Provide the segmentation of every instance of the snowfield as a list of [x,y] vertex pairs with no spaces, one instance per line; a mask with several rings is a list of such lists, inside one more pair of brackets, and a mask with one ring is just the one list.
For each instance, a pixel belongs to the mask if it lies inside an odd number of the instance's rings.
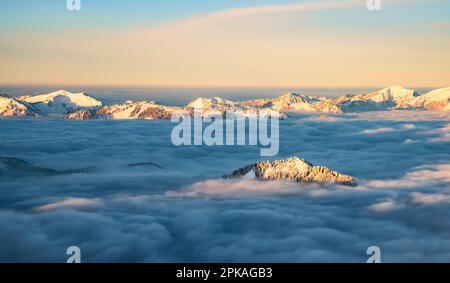
[[170,106],[154,101],[131,101],[112,105],[108,105],[86,93],[73,93],[61,90],[46,94],[31,96],[23,96],[15,98],[8,96],[0,96],[0,116],[19,117],[33,116],[84,120],[99,119],[113,119],[118,120],[137,119],[156,120],[169,119],[174,112],[180,110],[205,116],[218,115],[224,115],[226,111],[240,113],[244,116],[254,116],[262,110],[270,110],[279,111],[282,117],[289,112],[355,113],[373,111],[397,110],[402,109],[417,110],[450,111],[450,87],[437,89],[421,95],[417,91],[394,85],[374,92],[351,95],[345,95],[335,98],[306,96],[298,93],[288,93],[274,98],[260,99],[244,101],[232,101],[220,97],[208,98],[197,98],[183,106]]

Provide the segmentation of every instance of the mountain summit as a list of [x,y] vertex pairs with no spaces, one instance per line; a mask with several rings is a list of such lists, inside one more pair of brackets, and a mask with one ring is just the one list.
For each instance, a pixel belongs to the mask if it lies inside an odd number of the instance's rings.
[[29,117],[38,116],[37,110],[35,109],[30,105],[24,102],[19,101],[7,95],[0,95],[0,116],[24,117]]
[[92,97],[87,94],[82,92],[78,93],[72,93],[64,90],[60,90],[52,93],[26,97],[21,100],[28,103],[35,107],[42,115],[57,114],[61,115],[66,114],[83,109],[93,109],[98,108],[102,106],[102,102]]
[[72,119],[170,119],[172,113],[177,110],[182,110],[192,114],[198,113],[204,116],[209,115],[224,114],[225,111],[231,111],[245,115],[253,115],[262,110],[275,110],[281,112],[280,117],[286,117],[283,113],[300,111],[305,112],[346,113],[394,110],[400,109],[417,110],[450,111],[450,87],[437,89],[424,94],[420,94],[414,90],[395,85],[377,91],[355,95],[346,95],[336,98],[306,96],[298,93],[287,93],[278,97],[272,98],[243,101],[232,101],[220,97],[210,98],[198,98],[183,106],[167,106],[154,101],[130,101],[125,103],[112,105],[105,105],[99,100],[85,93],[73,93],[61,90],[47,94],[14,98],[6,95],[0,95],[0,116],[57,116]]
[[284,160],[268,161],[263,161],[248,165],[248,166],[235,170],[228,178],[247,178],[261,180],[284,180],[311,183],[334,183],[352,186],[356,185],[356,181],[353,177],[342,174],[323,166],[316,166],[301,158],[295,157],[291,157]]

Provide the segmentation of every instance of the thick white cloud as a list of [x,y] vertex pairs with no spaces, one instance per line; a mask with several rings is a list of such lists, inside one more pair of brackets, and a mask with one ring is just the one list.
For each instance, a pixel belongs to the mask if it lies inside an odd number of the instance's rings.
[[436,184],[443,183],[443,184],[450,183],[450,162],[449,164],[431,165],[420,166],[415,168],[411,171],[401,178],[396,179],[374,180],[368,181],[365,185],[370,188],[379,189],[388,188],[386,189],[403,188],[409,188],[419,186],[424,186]]
[[[250,163],[261,160],[258,147],[174,147],[170,142],[171,123],[166,121],[106,121],[0,120],[0,156],[16,156],[39,166],[62,170],[93,166],[89,173],[44,177],[0,178],[0,261],[65,261],[67,246],[80,245],[84,262],[109,261],[288,261],[365,262],[367,246],[374,245],[381,247],[383,261],[450,261],[450,149],[448,140],[429,140],[442,136],[449,122],[449,114],[413,111],[385,112],[321,116],[317,114],[296,114],[280,123],[280,152],[276,159],[296,155],[309,161],[357,177],[359,186],[354,187],[241,180],[224,180],[220,177]],[[396,130],[369,135],[361,132],[389,127]],[[129,167],[128,163],[155,162],[163,168],[147,165]]]

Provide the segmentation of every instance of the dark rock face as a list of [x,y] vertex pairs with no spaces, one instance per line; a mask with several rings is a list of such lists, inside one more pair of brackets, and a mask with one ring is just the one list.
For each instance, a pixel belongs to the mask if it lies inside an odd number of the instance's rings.
[[0,177],[16,177],[39,176],[43,176],[64,175],[82,173],[89,173],[95,170],[94,168],[83,168],[66,170],[60,171],[42,167],[35,166],[21,159],[13,157],[0,157]]
[[149,167],[147,166],[155,167],[161,169],[163,169],[163,167],[156,163],[152,162],[141,162],[137,163],[132,163],[127,165],[127,167]]
[[167,120],[171,119],[171,117],[172,113],[156,107],[152,108],[150,108],[141,112],[138,116],[138,119],[152,119],[163,120]]
[[96,119],[97,118],[96,111],[90,110],[83,110],[85,109],[69,114],[64,117],[67,119],[86,120]]
[[240,168],[232,172],[232,174],[228,176],[223,176],[226,178],[239,178],[246,175],[248,173],[256,167],[256,163],[245,166],[246,167]]

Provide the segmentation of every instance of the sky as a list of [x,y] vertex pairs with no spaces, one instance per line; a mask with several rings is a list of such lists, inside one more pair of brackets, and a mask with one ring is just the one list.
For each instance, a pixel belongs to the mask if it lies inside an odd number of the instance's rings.
[[66,262],[66,248],[75,245],[81,248],[81,262],[366,262],[366,248],[374,245],[381,248],[381,262],[450,262],[450,167],[449,148],[450,112],[416,111],[375,111],[371,112],[323,116],[319,113],[297,113],[280,123],[280,152],[274,159],[284,159],[291,156],[301,157],[315,165],[321,165],[357,178],[357,187],[281,182],[263,182],[246,179],[225,180],[221,177],[254,162],[265,160],[257,146],[174,146],[170,138],[174,124],[169,121],[81,121],[46,119],[3,119],[0,123],[0,157],[17,157],[35,166],[61,171],[73,169],[78,174],[34,175],[33,171],[5,169],[0,158],[0,262]]
[[65,0],[28,1],[24,0],[1,0],[0,8],[0,85],[52,85],[214,87],[382,87],[395,84],[411,87],[441,87],[450,86],[450,0],[381,0],[381,11],[367,10],[366,0],[317,1],[307,0],[303,1],[241,0],[216,1],[196,0],[153,1],[135,0],[131,1],[81,0],[81,11],[67,11]]

